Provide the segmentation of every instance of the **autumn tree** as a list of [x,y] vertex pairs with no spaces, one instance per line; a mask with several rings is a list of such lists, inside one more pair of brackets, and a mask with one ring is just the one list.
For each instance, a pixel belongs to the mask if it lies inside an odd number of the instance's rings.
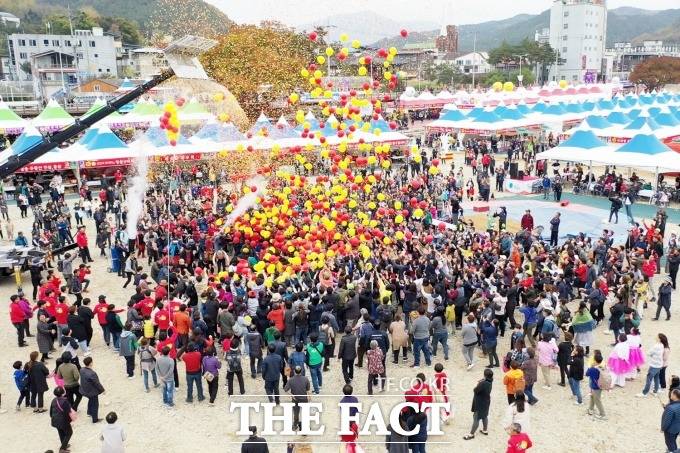
[[630,75],[629,79],[634,83],[639,84],[644,84],[649,91],[662,88],[667,84],[680,83],[680,58],[672,57],[657,57],[650,58],[641,63],[636,66]]
[[221,36],[217,45],[212,49],[201,56],[201,62],[211,78],[227,87],[235,96],[250,119],[255,119],[261,111],[269,111],[269,107],[272,102],[286,96],[292,91],[307,82],[300,77],[300,70],[308,65],[317,51],[316,44],[310,41],[307,37],[277,23],[267,23],[262,26],[246,25],[233,27],[229,34]]

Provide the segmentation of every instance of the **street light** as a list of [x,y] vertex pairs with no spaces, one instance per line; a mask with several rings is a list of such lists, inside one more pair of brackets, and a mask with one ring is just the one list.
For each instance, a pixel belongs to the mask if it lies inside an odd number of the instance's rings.
[[523,79],[522,68],[522,62],[524,57],[528,56],[528,54],[518,54],[517,57],[519,57],[519,73],[517,77],[520,87],[522,84]]

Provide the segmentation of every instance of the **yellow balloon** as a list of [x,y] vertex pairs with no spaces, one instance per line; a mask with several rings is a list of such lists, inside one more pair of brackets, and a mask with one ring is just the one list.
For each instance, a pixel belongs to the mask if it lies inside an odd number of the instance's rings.
[[358,75],[361,76],[366,76],[368,71],[367,72],[367,68],[364,66],[359,66],[358,71]]
[[510,92],[514,90],[514,86],[513,82],[508,81],[503,84],[503,90],[507,92]]
[[401,224],[404,220],[403,216],[399,214],[400,215],[395,216],[395,218],[394,220],[396,224]]
[[383,238],[383,243],[386,245],[390,245],[392,241],[391,240],[389,237],[385,236]]
[[418,208],[413,211],[413,217],[416,218],[422,218],[424,215],[424,213],[422,209]]
[[289,100],[291,104],[293,104],[297,103],[299,99],[299,95],[297,93],[293,93],[289,96]]
[[317,69],[317,70],[314,71],[313,75],[315,79],[318,79],[322,77],[323,75],[322,71],[321,71]]
[[386,159],[381,162],[381,165],[383,169],[387,169],[390,168],[391,162],[388,160]]
[[351,44],[352,48],[357,49],[361,47],[361,42],[357,39],[353,40],[352,40]]
[[401,201],[395,201],[394,206],[395,209],[397,210],[401,210],[403,205]]
[[380,193],[377,195],[377,199],[380,201],[384,201],[386,198],[385,194],[381,193]]
[[219,92],[213,96],[213,100],[216,102],[220,102],[224,100],[225,97],[223,93]]
[[348,207],[352,209],[356,208],[358,204],[356,200],[350,200],[348,203]]
[[389,55],[396,55],[398,52],[396,48],[397,47],[390,47],[389,50]]
[[567,88],[568,84],[569,83],[565,80],[560,80],[559,83],[559,87],[563,89]]
[[497,81],[492,85],[492,89],[497,92],[501,91],[503,87],[503,83],[499,81]]
[[389,71],[385,71],[384,73],[384,77],[386,80],[390,80],[392,76],[392,73]]
[[404,233],[401,231],[397,231],[395,234],[395,238],[398,240],[403,240],[404,238]]
[[326,60],[324,56],[320,55],[318,56],[317,56],[316,60],[318,64],[325,64]]
[[346,33],[342,33],[339,37],[339,39],[341,42],[345,42],[348,41],[349,37]]
[[334,49],[330,47],[326,48],[325,52],[328,57],[330,57],[334,55]]
[[306,68],[302,68],[300,73],[303,78],[309,78],[310,74],[308,70]]

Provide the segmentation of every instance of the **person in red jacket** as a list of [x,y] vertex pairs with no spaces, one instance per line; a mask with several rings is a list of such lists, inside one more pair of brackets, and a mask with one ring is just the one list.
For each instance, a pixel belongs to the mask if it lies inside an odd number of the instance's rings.
[[76,243],[79,249],[81,258],[84,264],[86,264],[93,261],[90,254],[88,244],[88,239],[85,230],[85,226],[80,226],[76,235]]
[[527,209],[521,220],[521,228],[530,232],[533,231],[534,225],[534,220],[529,209]]
[[426,382],[426,376],[422,373],[418,373],[414,382],[410,389],[406,390],[404,396],[406,402],[410,402],[417,403],[420,412],[422,404],[427,403],[431,403],[434,401],[434,397],[432,389]]
[[17,294],[10,297],[11,302],[10,305],[10,318],[11,322],[17,330],[18,342],[18,347],[24,347],[29,345],[24,341],[24,321],[27,319],[26,314],[20,304],[20,300]]
[[167,287],[168,283],[167,280],[161,280],[159,285],[155,288],[155,300],[158,301],[162,301],[166,299],[168,295]]
[[90,281],[87,277],[91,272],[90,266],[84,265],[86,264],[81,264],[77,271],[77,277],[82,285],[82,291],[87,293]]
[[151,297],[151,292],[152,291],[148,290],[144,293],[145,297],[139,303],[134,306],[140,313],[144,317],[151,316],[151,314],[156,305],[156,301]]
[[506,453],[523,453],[533,446],[532,441],[526,433],[521,432],[521,425],[518,423],[513,423],[510,428],[510,436],[508,440]]
[[285,326],[284,318],[285,314],[285,310],[283,305],[278,303],[274,303],[271,311],[267,315],[267,319],[274,322],[275,328],[282,334],[283,334]]
[[159,331],[167,331],[170,326],[171,315],[168,309],[163,307],[162,303],[158,302],[157,306],[159,309],[156,313],[154,317],[154,321]]
[[[106,296],[100,295],[98,299],[98,302],[93,311],[102,330],[104,340],[107,346],[110,346],[111,337],[109,328],[107,324],[106,315],[108,311],[108,303],[106,300]],[[117,309],[113,312],[118,313],[123,312],[123,309]]]
[[57,331],[59,341],[61,338],[61,332],[64,327],[68,327],[69,306],[66,302],[66,296],[59,296],[58,302],[55,307],[55,316],[58,327]]

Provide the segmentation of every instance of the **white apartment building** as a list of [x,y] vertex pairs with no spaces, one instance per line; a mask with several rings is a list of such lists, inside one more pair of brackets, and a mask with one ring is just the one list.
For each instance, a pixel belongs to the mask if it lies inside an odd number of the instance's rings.
[[153,77],[161,72],[169,66],[164,53],[161,49],[150,47],[144,47],[140,48],[124,48],[118,62],[118,71],[120,76],[133,77],[144,79]]
[[[34,80],[36,86],[45,85],[73,86],[80,80],[96,77],[117,77],[117,64],[116,60],[117,50],[121,45],[113,36],[104,34],[103,29],[94,26],[92,30],[75,30],[72,35],[32,34],[14,33],[9,36],[8,44],[13,73],[18,80]],[[44,96],[44,91],[41,87],[39,94]],[[30,63],[30,73],[26,70]]]
[[614,43],[613,48],[606,49],[605,54],[605,61],[603,64],[605,79],[609,82],[612,78],[617,77],[621,80],[628,80],[630,74],[637,65],[650,58],[665,56],[672,57],[680,57],[680,45],[666,44],[662,41],[656,40],[648,40],[638,44],[634,44],[627,42]]
[[566,80],[572,82],[595,81],[602,76],[602,59],[604,54],[606,38],[607,10],[605,0],[555,0],[551,8],[550,21],[550,44],[559,54],[559,63],[551,67],[549,80]]
[[484,74],[491,72],[492,68],[488,61],[488,52],[472,52],[467,54],[456,57],[453,61],[453,65],[457,67],[462,74]]

